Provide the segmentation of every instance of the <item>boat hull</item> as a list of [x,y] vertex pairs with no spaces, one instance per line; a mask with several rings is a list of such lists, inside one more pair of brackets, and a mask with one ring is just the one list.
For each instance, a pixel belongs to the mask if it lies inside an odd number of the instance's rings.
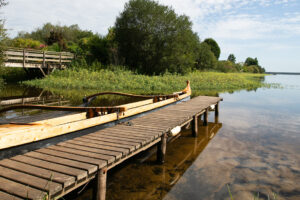
[[23,154],[27,152],[52,145],[81,136],[110,127],[114,126],[117,124],[126,122],[138,117],[140,117],[152,112],[156,111],[160,109],[186,101],[190,100],[190,96],[187,96],[187,97],[169,104],[150,110],[131,116],[126,117],[118,120],[116,120],[99,125],[88,128],[81,130],[49,138],[37,141],[8,148],[0,150],[0,160],[12,157],[16,155]]

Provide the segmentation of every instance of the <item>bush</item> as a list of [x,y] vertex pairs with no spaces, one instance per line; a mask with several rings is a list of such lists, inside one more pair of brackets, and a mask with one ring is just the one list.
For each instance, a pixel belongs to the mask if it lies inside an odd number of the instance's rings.
[[20,48],[26,48],[37,49],[41,49],[45,47],[45,45],[44,45],[39,41],[31,39],[19,38],[15,38],[17,39],[14,39],[10,41],[9,42],[9,46]]

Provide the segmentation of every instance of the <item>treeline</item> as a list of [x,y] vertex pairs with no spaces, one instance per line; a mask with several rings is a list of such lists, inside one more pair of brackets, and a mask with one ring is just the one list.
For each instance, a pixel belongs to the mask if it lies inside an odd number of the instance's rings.
[[162,74],[167,72],[184,74],[196,69],[201,70],[207,70],[227,72],[244,72],[261,73],[265,71],[259,64],[257,58],[247,58],[244,63],[236,63],[236,59],[234,55],[230,54],[227,60],[219,61],[219,57],[221,52],[220,47],[214,39],[210,38],[201,41],[197,34],[192,29],[192,23],[188,16],[176,14],[172,8],[151,0],[131,0],[125,4],[124,9],[117,18],[113,27],[109,28],[107,35],[103,36],[87,30],[81,30],[78,25],[65,26],[55,25],[48,23],[32,32],[20,32],[17,37],[6,41],[6,45],[15,47],[28,48],[57,51],[69,51],[75,53],[79,63],[75,66],[90,66],[94,63],[100,63],[107,66],[112,65],[123,65],[130,69],[139,73],[152,75],[155,74]]

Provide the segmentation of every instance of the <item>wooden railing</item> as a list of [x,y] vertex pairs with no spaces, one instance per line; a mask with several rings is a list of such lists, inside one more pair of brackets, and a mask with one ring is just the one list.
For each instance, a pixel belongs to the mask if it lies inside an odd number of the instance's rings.
[[5,67],[13,67],[34,68],[65,68],[67,64],[71,62],[74,58],[74,54],[67,52],[61,52],[47,51],[28,49],[11,48],[7,48],[4,52],[5,60]]

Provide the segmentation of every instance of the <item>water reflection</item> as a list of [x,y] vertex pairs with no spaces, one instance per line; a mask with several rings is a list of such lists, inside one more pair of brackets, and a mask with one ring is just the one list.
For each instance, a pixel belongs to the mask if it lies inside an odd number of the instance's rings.
[[[168,142],[166,160],[165,165],[158,165],[156,162],[155,148],[152,149],[139,156],[132,159],[128,162],[109,172],[108,177],[107,199],[162,199],[181,178],[184,173],[191,167],[199,155],[201,153],[222,127],[222,123],[209,123],[207,127],[199,126],[199,136],[195,138],[191,136],[191,130],[186,130],[182,131],[181,136],[175,140]],[[91,199],[92,190],[90,189],[82,195],[77,198],[78,200]]]

